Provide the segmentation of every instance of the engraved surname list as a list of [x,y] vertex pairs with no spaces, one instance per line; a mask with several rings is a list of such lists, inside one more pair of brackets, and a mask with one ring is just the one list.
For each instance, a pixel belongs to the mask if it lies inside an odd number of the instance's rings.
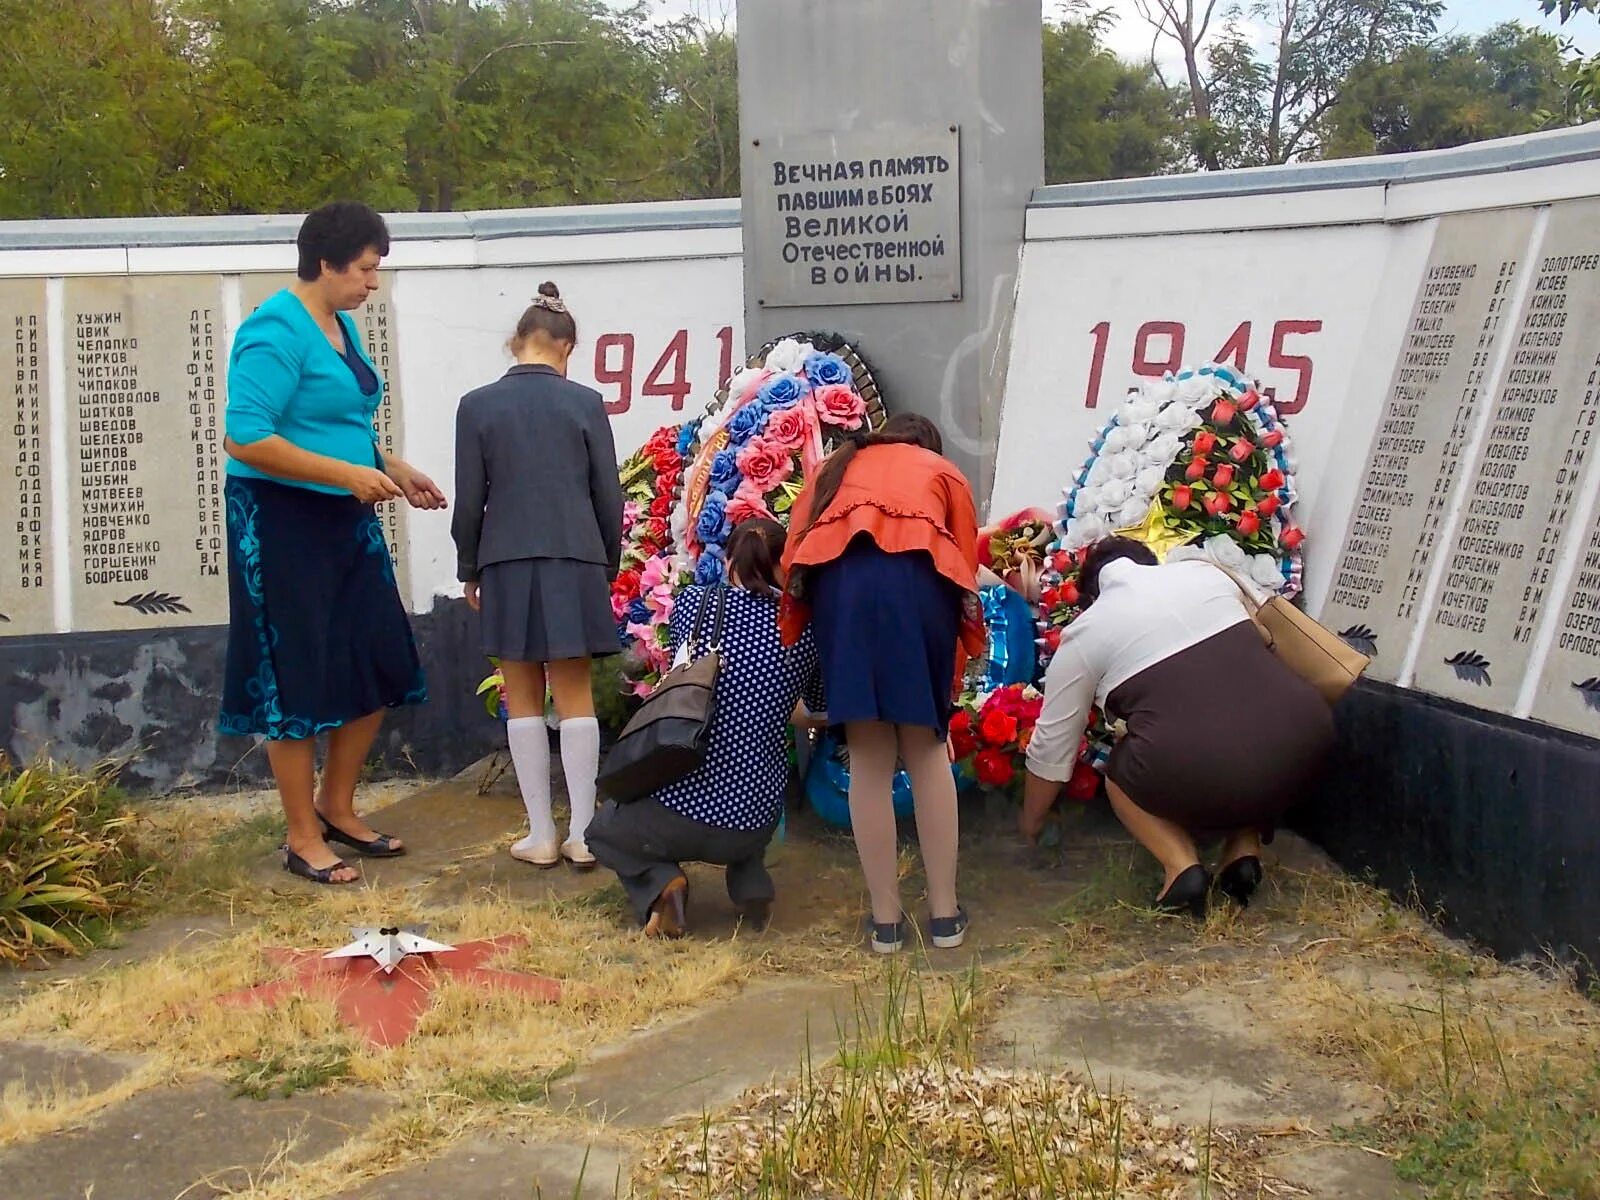
[[1374,658],[1371,675],[1391,681],[1399,674],[1451,495],[1461,473],[1463,452],[1482,407],[1482,385],[1510,305],[1521,256],[1534,222],[1530,213],[1461,214],[1441,219],[1373,441],[1357,502],[1322,620]]
[[87,630],[221,623],[226,609],[220,533],[220,434],[205,440],[206,405],[217,403],[215,359],[221,308],[218,276],[69,279],[66,286],[69,458],[78,511],[71,526],[75,624]]
[[52,553],[51,535],[52,503],[47,364],[45,284],[43,280],[0,281],[0,402],[4,403],[7,430],[4,483],[0,487],[0,533],[5,545],[0,555],[0,637],[46,632],[53,628]]
[[1552,205],[1548,227],[1511,347],[1506,372],[1488,418],[1486,436],[1472,474],[1436,608],[1428,617],[1416,677],[1416,686],[1504,712],[1510,712],[1520,691],[1537,630],[1551,597],[1547,594],[1566,538],[1580,478],[1591,452],[1596,397],[1586,384],[1596,357],[1588,332],[1600,313],[1600,203],[1581,201]]

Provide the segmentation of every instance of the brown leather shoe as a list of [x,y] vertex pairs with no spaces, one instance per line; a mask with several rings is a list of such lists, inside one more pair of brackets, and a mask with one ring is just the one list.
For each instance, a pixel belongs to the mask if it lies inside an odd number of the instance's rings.
[[669,881],[651,907],[651,912],[643,930],[645,937],[677,939],[683,936],[687,930],[686,907],[688,884],[686,878],[680,875]]

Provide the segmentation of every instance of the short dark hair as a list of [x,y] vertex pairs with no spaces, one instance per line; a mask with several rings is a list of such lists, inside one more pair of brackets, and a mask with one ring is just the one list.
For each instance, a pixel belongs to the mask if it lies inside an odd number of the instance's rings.
[[1086,608],[1099,598],[1100,590],[1100,575],[1103,568],[1111,562],[1127,559],[1146,566],[1156,565],[1159,561],[1153,551],[1145,544],[1134,539],[1120,536],[1110,536],[1102,539],[1091,546],[1086,555],[1079,576],[1077,585],[1082,607]]
[[299,258],[297,273],[301,281],[314,281],[321,276],[323,261],[340,271],[360,257],[369,248],[376,250],[380,256],[387,255],[390,248],[389,232],[382,215],[367,205],[352,201],[338,201],[321,206],[307,215],[297,235]]

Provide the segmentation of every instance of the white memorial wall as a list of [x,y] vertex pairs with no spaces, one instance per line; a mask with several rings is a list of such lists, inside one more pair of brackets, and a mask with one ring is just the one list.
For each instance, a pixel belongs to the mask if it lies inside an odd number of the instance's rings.
[[991,506],[996,513],[1031,504],[1055,505],[1092,439],[1132,382],[1187,364],[1228,361],[1264,382],[1287,417],[1299,459],[1300,522],[1307,531],[1305,605],[1327,625],[1374,653],[1372,678],[1600,737],[1600,445],[1593,444],[1600,377],[1600,126],[1433,154],[1165,181],[1043,189],[1030,211]]
[[[1600,448],[1593,445],[1600,378],[1600,126],[1435,154],[1309,167],[1043,189],[1032,204],[1022,253],[990,512],[1054,503],[1131,382],[1191,363],[1230,361],[1270,386],[1297,442],[1309,611],[1376,648],[1373,677],[1600,737]],[[291,276],[294,221],[238,217],[233,237],[187,237],[183,222],[0,224],[0,400],[9,419],[0,502],[0,636],[223,623],[226,599],[220,504],[220,433],[227,348],[240,320]],[[581,339],[571,374],[603,392],[622,456],[661,425],[698,415],[744,350],[739,205],[719,201],[565,212],[399,218],[382,289],[357,317],[390,392],[380,431],[385,443],[452,490],[454,413],[459,395],[504,371],[508,334],[541,280],[555,279],[577,317]],[[458,592],[447,514],[395,512],[388,526],[408,601],[417,613]]]

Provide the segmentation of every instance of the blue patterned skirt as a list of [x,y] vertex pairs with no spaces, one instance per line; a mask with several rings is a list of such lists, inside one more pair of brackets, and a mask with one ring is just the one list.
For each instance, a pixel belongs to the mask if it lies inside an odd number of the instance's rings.
[[386,708],[426,701],[426,686],[407,615],[398,593],[391,559],[375,509],[352,498],[254,479],[230,478],[225,486],[229,551],[230,627],[219,729],[224,734],[304,739]]

